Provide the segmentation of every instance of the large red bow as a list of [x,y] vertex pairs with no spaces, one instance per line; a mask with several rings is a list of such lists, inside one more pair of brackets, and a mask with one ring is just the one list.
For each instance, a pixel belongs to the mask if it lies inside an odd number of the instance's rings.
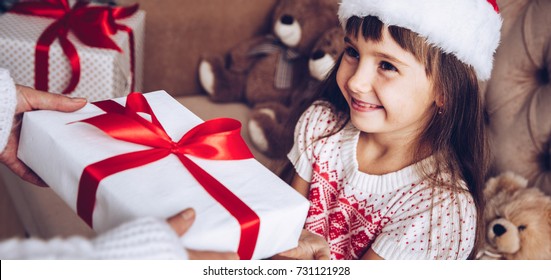
[[[134,45],[134,36],[131,28],[117,23],[116,20],[131,17],[138,9],[138,4],[127,7],[88,6],[89,2],[79,1],[71,8],[67,0],[44,0],[39,2],[23,2],[15,4],[10,11],[18,14],[38,16],[56,19],[53,23],[48,26],[38,39],[35,51],[35,88],[48,92],[49,51],[51,44],[58,38],[63,51],[69,60],[72,72],[71,80],[62,93],[69,93],[75,90],[80,78],[80,60],[76,48],[67,37],[70,30],[82,43],[91,47],[110,49],[123,52],[110,37],[119,30],[127,32],[129,36],[131,72],[133,76],[135,70]],[[134,77],[131,86],[131,92],[134,87]]]
[[[240,122],[233,119],[224,118],[207,121],[195,127],[189,131],[177,142],[172,141],[156,117],[143,95],[136,93],[131,93],[127,98],[126,107],[110,100],[93,103],[107,113],[81,121],[97,127],[110,136],[116,139],[148,146],[150,149],[119,155],[97,162],[86,167],[80,179],[77,201],[77,214],[91,226],[97,191],[100,181],[110,175],[129,169],[145,165],[154,162],[172,154],[178,157],[185,167],[210,195],[235,217],[241,226],[241,233],[238,253],[241,259],[251,259],[254,252],[260,226],[260,220],[256,213],[222,184],[188,158],[187,155],[214,160],[225,160],[248,159],[253,157],[245,142],[240,135]],[[149,114],[151,118],[151,123],[140,116],[138,112]]]

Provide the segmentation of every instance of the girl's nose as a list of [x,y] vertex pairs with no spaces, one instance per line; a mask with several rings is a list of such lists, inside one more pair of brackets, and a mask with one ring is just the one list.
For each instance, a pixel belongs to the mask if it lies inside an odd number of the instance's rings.
[[350,77],[347,84],[350,91],[357,94],[362,94],[369,93],[372,89],[373,82],[375,73],[369,67],[365,66],[359,65],[354,72]]

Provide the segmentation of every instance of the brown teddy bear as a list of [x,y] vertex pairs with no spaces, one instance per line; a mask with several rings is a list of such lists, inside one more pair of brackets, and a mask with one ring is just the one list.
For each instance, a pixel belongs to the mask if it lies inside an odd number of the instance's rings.
[[511,172],[507,172],[488,180],[484,192],[486,200],[486,209],[484,215],[486,234],[485,246],[478,255],[478,259],[551,259],[551,198],[535,187],[529,187],[526,179]]
[[239,101],[244,102],[251,106],[262,102],[275,101],[282,103],[288,103],[292,92],[308,74],[308,57],[316,41],[324,31],[338,25],[338,19],[336,15],[338,7],[338,0],[279,0],[272,13],[272,33],[267,35],[254,37],[239,44],[228,53],[226,57],[218,55],[203,58],[200,63],[198,73],[200,84],[214,102],[228,102]]
[[326,76],[333,66],[343,51],[344,47],[344,30],[340,27],[335,27],[328,30],[319,38],[314,47],[309,61],[308,66],[310,77],[307,79],[292,92],[289,105],[277,101],[261,103],[252,109],[248,125],[248,129],[252,143],[260,151],[266,155],[273,158],[284,158],[292,146],[294,129],[297,120],[296,111],[303,106],[303,102],[309,100],[313,95],[320,81],[324,80]]

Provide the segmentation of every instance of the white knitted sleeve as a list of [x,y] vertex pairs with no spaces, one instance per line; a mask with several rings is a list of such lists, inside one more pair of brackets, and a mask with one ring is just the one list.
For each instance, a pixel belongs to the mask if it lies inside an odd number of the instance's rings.
[[175,232],[166,222],[152,218],[144,218],[122,225],[97,237],[93,242],[95,250],[95,258],[102,259],[188,259],[187,253]]
[[166,222],[152,218],[143,218],[122,225],[107,232],[91,240],[80,237],[73,237],[65,239],[55,238],[47,241],[36,239],[23,240],[19,239],[12,239],[0,243],[0,259],[164,259],[187,259],[187,253],[181,244],[177,235]]
[[0,68],[0,152],[4,150],[8,140],[12,126],[13,120],[16,104],[16,91],[14,83],[10,75],[8,70]]
[[295,128],[294,137],[294,144],[287,156],[290,161],[294,166],[297,173],[301,178],[309,182],[311,180],[312,172],[312,164],[314,161],[314,146],[317,141],[327,136],[332,132],[336,125],[337,117],[333,111],[331,104],[325,101],[316,101],[302,114]]

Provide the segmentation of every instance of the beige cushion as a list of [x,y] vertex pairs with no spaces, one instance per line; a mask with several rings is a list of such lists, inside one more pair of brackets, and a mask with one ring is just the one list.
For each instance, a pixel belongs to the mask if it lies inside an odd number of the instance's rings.
[[[533,183],[551,195],[551,161],[550,157],[551,117],[551,91],[549,71],[551,64],[551,1],[541,0],[523,1],[510,0],[506,1],[498,1],[504,13],[515,17],[506,19],[505,32],[495,58],[495,65],[491,80],[487,83],[486,104],[489,116],[489,128],[495,172],[514,171],[528,178]],[[506,9],[520,9],[515,12]]]

